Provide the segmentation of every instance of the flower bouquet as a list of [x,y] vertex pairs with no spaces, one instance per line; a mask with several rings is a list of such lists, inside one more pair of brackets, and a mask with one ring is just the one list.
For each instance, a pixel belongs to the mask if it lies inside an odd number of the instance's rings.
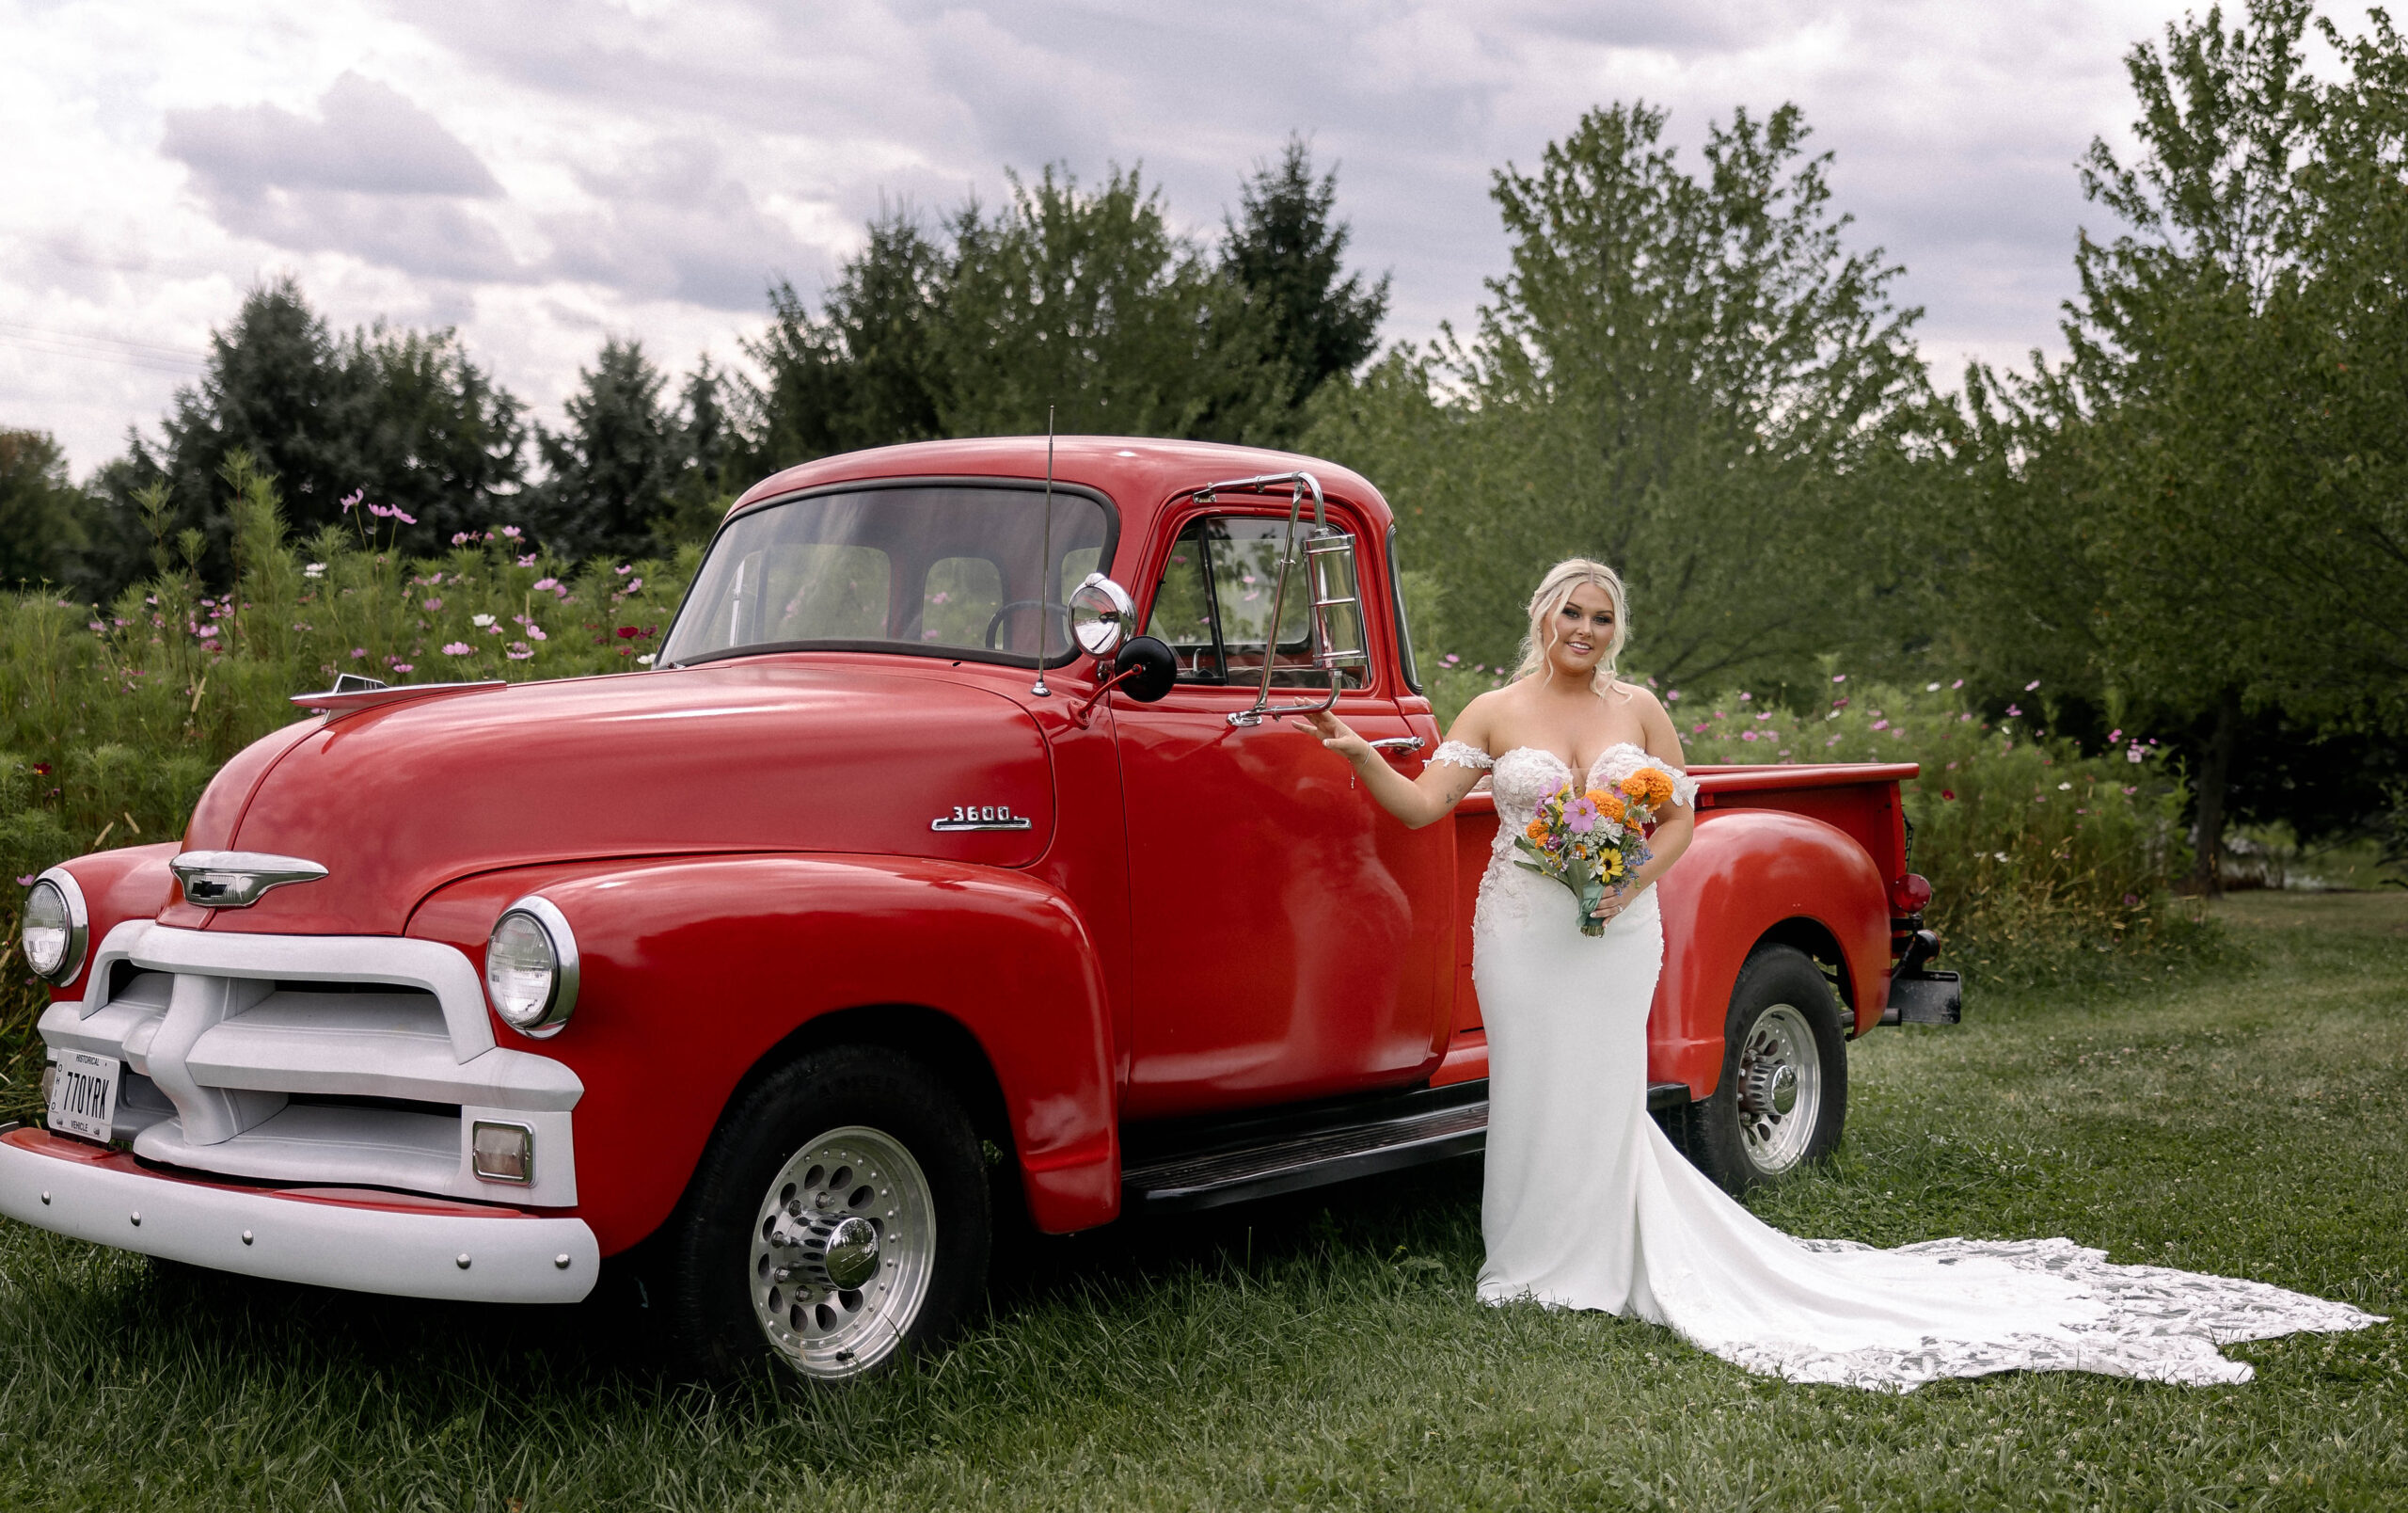
[[1653,767],[1638,769],[1608,788],[1580,789],[1569,781],[1543,801],[1514,845],[1528,859],[1517,859],[1518,866],[1561,883],[1575,895],[1582,933],[1600,936],[1608,923],[1592,914],[1608,891],[1652,858],[1644,832],[1675,791],[1670,775]]

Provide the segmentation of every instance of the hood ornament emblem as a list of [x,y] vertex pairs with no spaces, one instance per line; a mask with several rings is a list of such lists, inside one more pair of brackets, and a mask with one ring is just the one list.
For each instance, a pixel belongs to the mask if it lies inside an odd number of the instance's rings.
[[169,864],[188,902],[206,909],[247,908],[274,887],[315,881],[328,875],[326,867],[304,858],[240,852],[187,852],[173,858]]

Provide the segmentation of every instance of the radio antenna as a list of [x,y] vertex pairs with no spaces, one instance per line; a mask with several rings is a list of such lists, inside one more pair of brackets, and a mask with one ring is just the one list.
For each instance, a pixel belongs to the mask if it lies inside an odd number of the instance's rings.
[[1044,512],[1041,538],[1038,607],[1039,611],[1039,646],[1036,679],[1031,690],[1032,695],[1039,697],[1052,696],[1044,677],[1051,607],[1049,580],[1052,575],[1050,546],[1051,506],[1054,461],[1054,407],[1049,404]]

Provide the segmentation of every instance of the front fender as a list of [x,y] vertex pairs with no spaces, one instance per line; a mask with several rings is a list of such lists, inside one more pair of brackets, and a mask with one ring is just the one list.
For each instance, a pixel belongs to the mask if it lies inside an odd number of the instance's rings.
[[50,988],[52,1001],[81,1000],[101,944],[112,929],[129,919],[151,919],[167,903],[172,879],[167,864],[182,848],[174,841],[94,852],[62,864],[84,896],[89,925],[88,945],[75,979]]
[[1703,813],[1690,847],[1659,884],[1667,951],[1650,1020],[1650,1080],[1681,1080],[1701,1099],[1715,1092],[1722,1067],[1728,1007],[1740,967],[1767,933],[1791,920],[1814,920],[1838,943],[1859,1025],[1878,1016],[1885,994],[1890,916],[1883,880],[1862,846],[1842,830],[1822,820],[1773,809],[1750,809]]
[[998,1079],[1035,1220],[1056,1233],[1105,1222],[1118,1214],[1119,1169],[1108,1001],[1095,947],[1076,908],[1060,893],[1018,871],[913,858],[779,855],[531,868],[467,879],[441,888],[414,913],[407,933],[454,944],[482,967],[485,938],[502,908],[537,890],[562,912],[578,937],[582,980],[573,1018],[556,1038],[531,1043],[496,1018],[497,1042],[550,1056],[572,1067],[587,1089],[575,1112],[581,1216],[611,1254],[652,1233],[673,1207],[737,1084],[761,1059],[809,1021],[835,1011],[885,1004],[916,1005],[951,1017],[977,1042]]

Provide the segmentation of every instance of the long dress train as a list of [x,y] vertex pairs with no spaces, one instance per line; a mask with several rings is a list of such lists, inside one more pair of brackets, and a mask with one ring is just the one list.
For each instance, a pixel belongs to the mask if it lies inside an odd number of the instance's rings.
[[[1845,1241],[1795,1240],[1757,1219],[1680,1155],[1645,1110],[1646,1022],[1663,954],[1660,917],[1652,887],[1594,938],[1581,935],[1562,887],[1512,865],[1511,838],[1572,772],[1550,752],[1518,747],[1497,758],[1450,741],[1432,759],[1492,769],[1499,832],[1475,915],[1475,978],[1489,1042],[1491,1104],[1481,1218],[1486,1252],[1478,1296],[1490,1304],[1520,1300],[1647,1318],[1750,1370],[1793,1379],[1907,1392],[1928,1380],[2017,1369],[2075,1369],[2185,1384],[2247,1381],[2253,1368],[2220,1355],[2217,1345],[2294,1332],[2353,1330],[2384,1321],[2358,1309],[2261,1283],[2157,1267],[2119,1266],[2067,1239],[2011,1241],[1937,1240],[1884,1251]],[[1624,744],[1600,756],[1590,781],[1609,784],[1655,759]],[[1695,781],[1674,772],[1678,799],[1693,804]]]

